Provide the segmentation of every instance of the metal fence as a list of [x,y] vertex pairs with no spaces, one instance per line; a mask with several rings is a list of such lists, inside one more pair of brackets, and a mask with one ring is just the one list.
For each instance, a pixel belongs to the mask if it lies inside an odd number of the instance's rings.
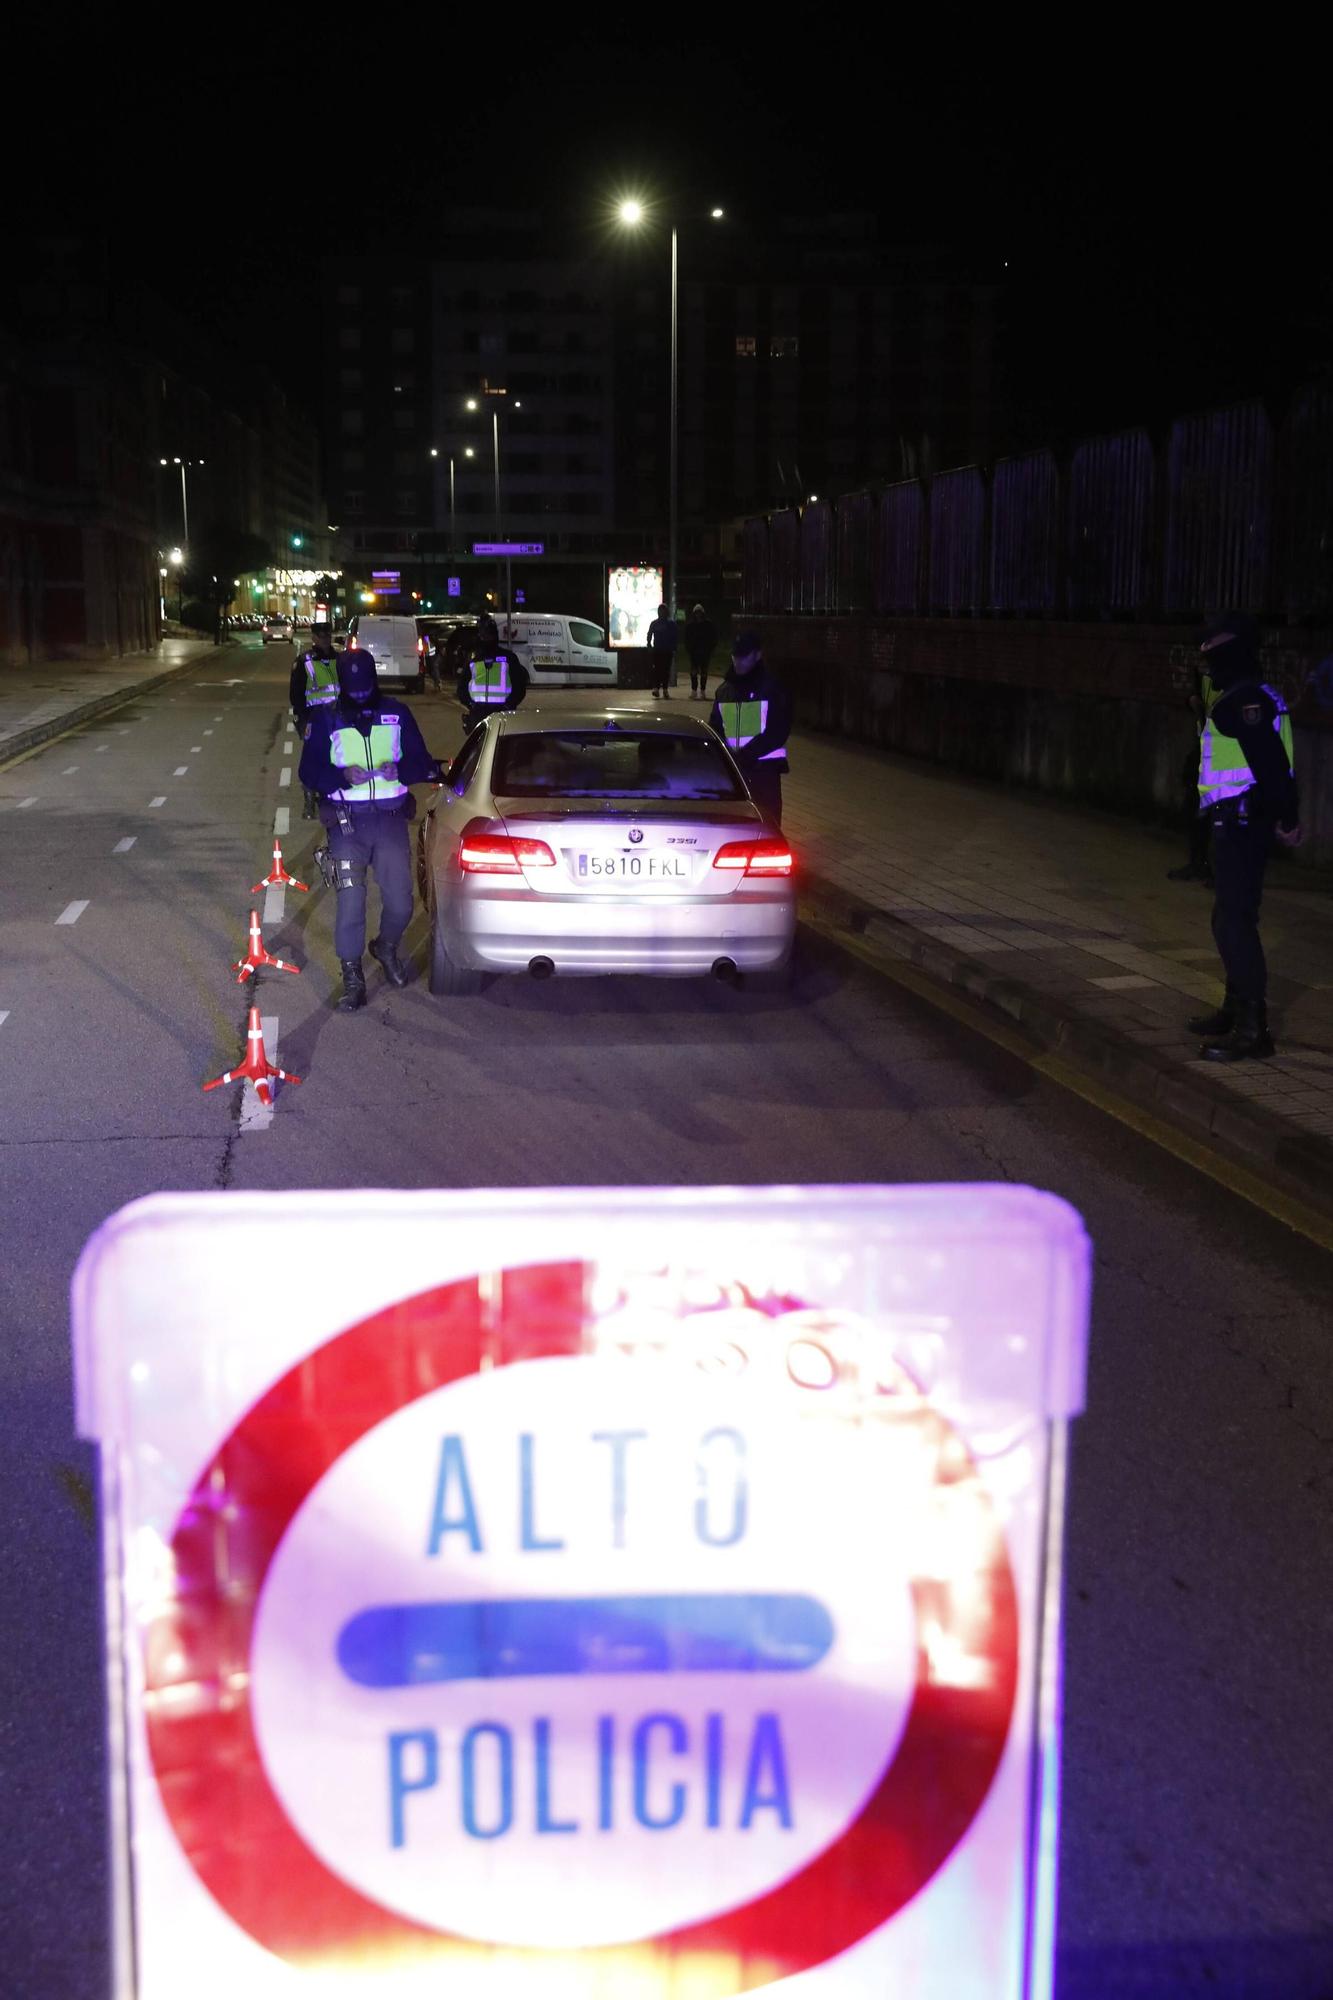
[[1059,583],[1060,482],[1055,457],[1049,450],[997,462],[991,484],[991,510],[989,606],[992,610],[1031,614],[1049,614],[1056,608]]
[[1048,450],[999,461],[991,470],[971,465],[747,521],[742,545],[743,601],[748,612],[773,612],[1060,616],[1080,618],[1184,618],[1223,608],[1245,609],[1303,623],[1333,618],[1333,387],[1316,384],[1296,394],[1277,433],[1259,401],[1177,420],[1158,449],[1143,428],[1077,442],[1065,462]]
[[956,615],[977,613],[984,604],[986,502],[985,483],[980,469],[968,466],[937,475],[929,485],[928,609],[933,612]]

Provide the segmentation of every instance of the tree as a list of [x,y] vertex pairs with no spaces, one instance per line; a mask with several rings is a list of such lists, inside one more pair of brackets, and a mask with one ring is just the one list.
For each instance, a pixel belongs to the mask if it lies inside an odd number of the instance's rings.
[[263,539],[230,524],[209,524],[201,534],[191,540],[184,575],[184,589],[190,595],[208,604],[212,608],[216,643],[221,643],[224,635],[223,621],[236,593],[237,579],[270,566],[271,556],[268,544]]

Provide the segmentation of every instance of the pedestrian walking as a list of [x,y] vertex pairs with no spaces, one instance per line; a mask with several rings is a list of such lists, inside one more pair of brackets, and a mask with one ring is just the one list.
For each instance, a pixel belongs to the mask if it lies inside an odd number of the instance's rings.
[[485,714],[493,710],[518,708],[529,690],[529,677],[517,655],[501,642],[495,620],[487,613],[479,619],[476,634],[456,672],[456,692],[463,709],[463,724],[466,735]]
[[793,717],[791,697],[764,660],[759,636],[752,631],[741,631],[733,642],[731,666],[720,684],[709,719],[710,727],[724,740],[741,770],[754,801],[776,829],[782,825],[782,776],[789,768],[786,748]]
[[686,651],[690,662],[691,682],[691,695],[706,699],[706,686],[708,670],[717,637],[716,627],[708,617],[702,604],[695,603],[685,623],[684,636]]
[[653,666],[653,694],[662,698],[669,698],[669,684],[674,682],[676,653],[680,631],[675,618],[669,615],[667,604],[660,603],[657,616],[649,625],[646,640]]
[[365,947],[368,874],[373,873],[382,900],[379,930],[369,947],[394,987],[406,986],[411,975],[396,951],[413,910],[413,883],[408,826],[416,811],[409,785],[442,780],[441,768],[426,746],[407,704],[380,694],[373,657],[367,649],[349,648],[339,657],[337,702],[310,712],[299,771],[302,784],[319,795],[319,816],[329,835],[319,858],[324,878],[335,890],[334,941],[344,985],[337,1009],[350,1013],[367,1005],[362,957]]
[[[298,732],[304,736],[307,721],[312,710],[333,705],[338,699],[339,687],[336,655],[333,646],[331,626],[325,621],[314,628],[311,643],[298,657],[289,680],[289,702]],[[318,798],[308,787],[304,792],[302,818],[310,821],[317,817]]]
[[1290,719],[1282,696],[1259,680],[1258,629],[1248,616],[1229,614],[1211,621],[1201,644],[1213,695],[1200,732],[1199,810],[1211,820],[1215,898],[1211,925],[1225,974],[1225,995],[1220,1009],[1189,1021],[1190,1030],[1204,1036],[1201,1055],[1222,1063],[1274,1054],[1266,1013],[1267,968],[1258,927],[1264,876],[1274,838],[1291,848],[1302,841]]

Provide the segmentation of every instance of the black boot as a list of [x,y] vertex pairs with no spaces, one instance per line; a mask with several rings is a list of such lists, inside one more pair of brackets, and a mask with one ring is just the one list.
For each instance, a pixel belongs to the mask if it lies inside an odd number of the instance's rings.
[[1267,1026],[1264,1003],[1238,1002],[1236,1008],[1234,1024],[1229,1033],[1205,1040],[1200,1052],[1204,1059],[1217,1062],[1233,1062],[1251,1058],[1265,1058],[1275,1054],[1275,1046]]
[[1210,1038],[1217,1039],[1228,1035],[1235,1024],[1236,1002],[1233,993],[1228,989],[1219,1008],[1209,1013],[1195,1016],[1187,1021],[1188,1032]]
[[411,976],[408,967],[404,965],[398,955],[396,945],[387,944],[378,938],[371,941],[369,947],[370,952],[381,964],[390,983],[396,988],[404,988],[409,982]]
[[1198,880],[1202,882],[1208,882],[1212,880],[1211,870],[1205,865],[1200,865],[1191,860],[1185,864],[1166,871],[1166,879],[1174,881]]
[[343,992],[336,1004],[338,1011],[349,1013],[363,1008],[367,1003],[366,985],[361,959],[340,960],[343,979]]

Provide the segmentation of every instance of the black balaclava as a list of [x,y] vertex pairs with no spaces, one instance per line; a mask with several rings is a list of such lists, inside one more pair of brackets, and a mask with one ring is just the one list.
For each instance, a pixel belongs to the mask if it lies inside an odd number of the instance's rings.
[[1201,655],[1203,668],[1218,689],[1225,689],[1259,676],[1259,629],[1255,621],[1247,615],[1239,613],[1219,616],[1210,620],[1205,637],[1213,641]]

